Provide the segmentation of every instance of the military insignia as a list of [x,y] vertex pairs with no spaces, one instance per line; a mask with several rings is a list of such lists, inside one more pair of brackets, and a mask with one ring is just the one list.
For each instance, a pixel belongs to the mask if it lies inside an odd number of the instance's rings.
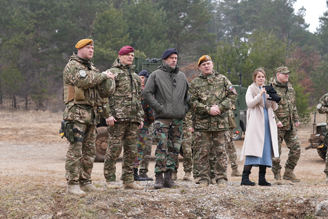
[[237,95],[236,89],[232,86],[228,89],[231,91],[236,95]]
[[322,104],[320,102],[316,107],[318,110],[322,107]]
[[79,70],[79,72],[80,76],[84,78],[85,76],[86,78],[86,71],[84,70]]
[[210,60],[210,58],[207,54],[206,56],[206,59],[209,60]]

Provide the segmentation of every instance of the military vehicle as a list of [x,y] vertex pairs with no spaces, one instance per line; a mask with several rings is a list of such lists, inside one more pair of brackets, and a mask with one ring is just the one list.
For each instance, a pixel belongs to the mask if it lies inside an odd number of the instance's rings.
[[[245,99],[245,95],[247,89],[238,85],[233,85],[238,93],[238,98],[235,104],[234,116],[235,116],[236,127],[234,130],[234,140],[238,140],[242,137],[242,133],[246,131],[246,113],[247,107]],[[108,135],[106,122],[103,118],[100,123],[97,127],[96,148],[96,155],[95,162],[103,162],[104,160],[108,142]],[[157,68],[161,63],[161,59],[154,58],[150,59],[149,58],[145,59],[139,58],[136,57],[133,64],[137,67],[135,72],[138,74],[141,70],[146,70],[150,72],[150,73],[157,69]]]
[[236,90],[238,94],[238,98],[235,104],[235,110],[233,111],[235,119],[236,127],[234,130],[234,135],[233,137],[235,141],[241,139],[243,132],[245,133],[246,129],[246,120],[247,106],[245,98],[246,92],[247,90],[248,89],[238,85],[233,85],[233,86]]
[[310,145],[305,148],[307,150],[313,148],[311,149],[316,149],[319,156],[324,160],[325,160],[327,149],[327,147],[328,145],[324,143],[324,139],[326,134],[327,134],[326,125],[326,123],[322,123],[316,124],[316,110],[314,113],[313,132],[308,140],[310,144]]

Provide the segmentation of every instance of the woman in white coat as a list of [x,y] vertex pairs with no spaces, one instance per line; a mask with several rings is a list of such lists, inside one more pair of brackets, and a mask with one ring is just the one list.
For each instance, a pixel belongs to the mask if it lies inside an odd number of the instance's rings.
[[270,186],[272,185],[265,180],[266,168],[272,166],[272,156],[279,158],[277,128],[274,116],[274,112],[278,107],[276,102],[268,100],[269,96],[266,92],[265,88],[263,87],[266,80],[266,75],[264,69],[258,67],[253,74],[253,83],[249,86],[246,95],[246,101],[248,109],[247,114],[247,126],[241,157],[241,161],[245,155],[246,156],[242,178],[241,185],[252,186],[256,184],[248,179],[252,166],[259,166],[259,179],[258,184],[262,186]]

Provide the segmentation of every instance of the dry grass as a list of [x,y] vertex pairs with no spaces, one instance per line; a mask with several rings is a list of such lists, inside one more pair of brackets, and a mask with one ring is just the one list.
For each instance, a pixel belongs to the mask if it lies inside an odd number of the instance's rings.
[[[298,184],[287,183],[282,186],[273,186],[269,188],[257,187],[240,187],[240,178],[229,178],[229,185],[226,189],[212,185],[208,187],[201,187],[191,182],[178,181],[180,189],[171,189],[153,190],[153,182],[141,182],[146,189],[142,191],[106,190],[102,173],[103,163],[95,164],[93,174],[94,185],[104,189],[104,192],[93,192],[82,198],[66,194],[66,183],[64,179],[64,167],[66,147],[65,141],[58,134],[62,113],[57,113],[34,111],[22,111],[0,110],[0,129],[0,218],[157,218],[296,218],[314,218],[314,211],[316,204],[327,199],[328,189],[324,182],[324,177],[323,173],[324,163],[316,154],[314,150],[304,151],[308,137],[312,130],[312,124],[303,124],[299,129],[299,133],[302,144],[302,153],[296,174],[302,178],[302,182]],[[257,168],[253,170],[251,176],[252,180],[257,181]],[[242,145],[242,141],[236,142],[238,155]],[[272,181],[273,177],[271,171],[268,171],[267,180]],[[181,163],[178,177],[182,179],[183,168]],[[284,147],[282,160],[286,160],[287,150]],[[317,121],[325,122],[325,117],[319,115]],[[119,163],[116,171],[120,171],[121,163]],[[240,171],[243,163],[238,161]],[[152,162],[150,168],[154,168]],[[153,169],[150,173],[153,177]]]
[[58,141],[59,132],[60,126],[60,122],[62,119],[62,112],[52,113],[48,111],[42,111],[6,110],[0,110],[0,119],[1,123],[0,132],[0,141],[8,141],[31,142],[51,142]]

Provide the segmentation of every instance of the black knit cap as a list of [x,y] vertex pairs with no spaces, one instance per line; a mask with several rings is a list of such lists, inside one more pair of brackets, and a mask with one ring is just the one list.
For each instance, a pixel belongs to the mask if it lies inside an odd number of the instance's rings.
[[163,60],[167,58],[172,54],[178,54],[177,50],[173,48],[169,48],[171,49],[168,49],[163,53],[162,58]]

